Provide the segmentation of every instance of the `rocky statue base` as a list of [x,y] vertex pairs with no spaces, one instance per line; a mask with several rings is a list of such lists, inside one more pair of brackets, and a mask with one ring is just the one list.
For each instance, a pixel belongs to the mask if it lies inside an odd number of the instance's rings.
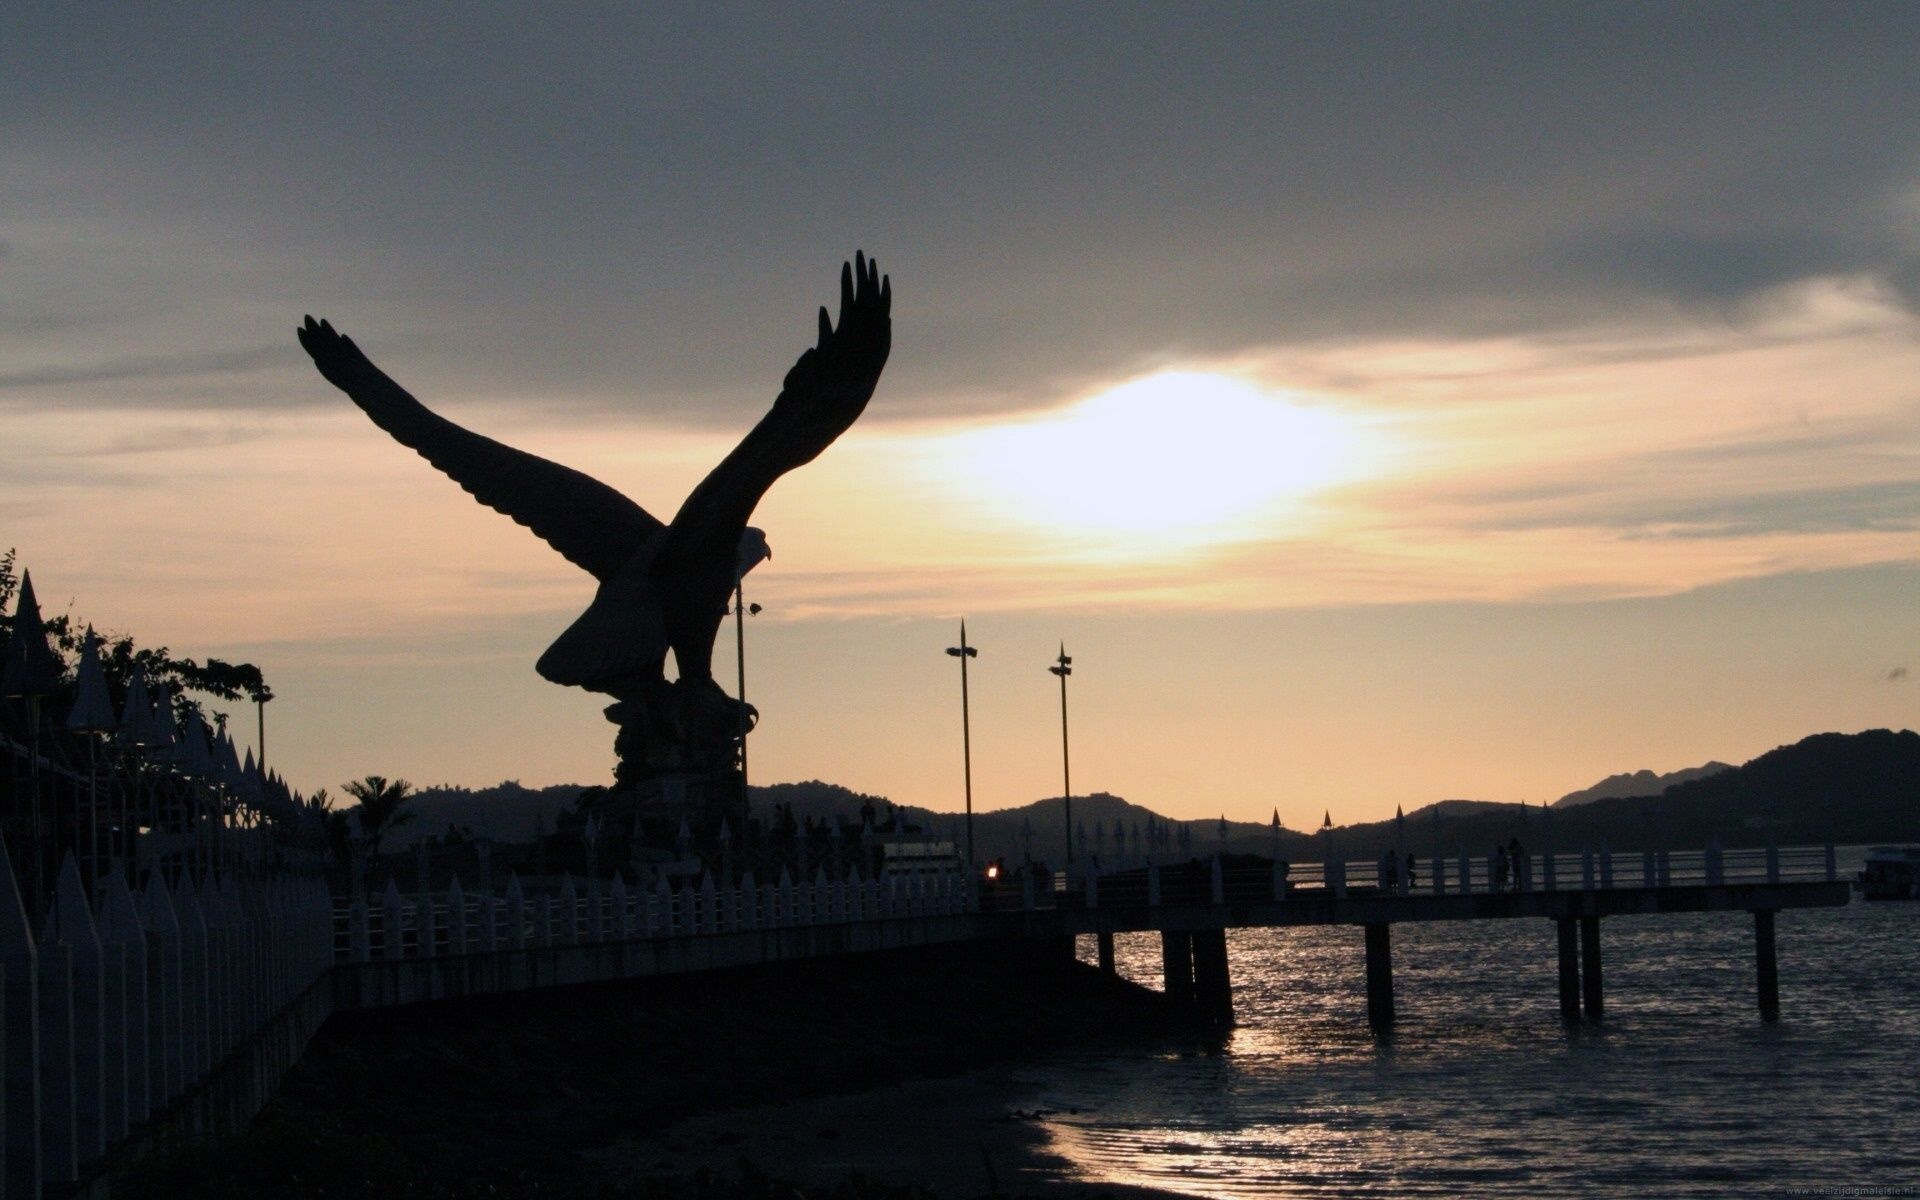
[[584,837],[590,821],[597,842],[596,855],[605,864],[627,863],[644,873],[693,874],[706,867],[725,870],[743,847],[748,831],[748,808],[742,776],[735,765],[709,772],[666,774],[583,793],[572,816]]

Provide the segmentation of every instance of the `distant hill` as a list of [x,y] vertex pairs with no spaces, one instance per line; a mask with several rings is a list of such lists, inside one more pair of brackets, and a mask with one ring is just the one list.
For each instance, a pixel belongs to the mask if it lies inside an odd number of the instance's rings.
[[[463,836],[489,838],[499,842],[525,842],[553,830],[556,815],[570,809],[584,789],[584,785],[555,785],[531,790],[511,780],[480,790],[444,785],[421,789],[405,808],[415,816],[387,837],[384,848],[390,852],[411,846],[430,835],[444,838],[450,825],[458,828]],[[352,803],[344,797],[335,803]]]
[[[1551,807],[1449,798],[1414,810],[1401,819],[1337,827],[1330,836],[1337,854],[1363,860],[1398,845],[1418,855],[1481,853],[1516,836],[1531,849],[1575,850],[1587,844],[1627,851],[1653,845],[1691,849],[1717,837],[1723,845],[1851,843],[1920,841],[1920,733],[1873,730],[1854,734],[1824,733],[1775,749],[1737,768],[1717,763],[1663,776],[1643,771],[1610,778],[1585,792],[1614,788],[1645,777],[1662,790],[1640,795],[1604,795],[1569,803],[1577,792]],[[1275,853],[1297,861],[1314,861],[1326,854],[1327,834],[1217,818],[1177,822],[1110,793],[1073,797],[1076,853],[1114,861],[1148,843],[1160,854]],[[395,834],[388,848],[398,849],[428,835],[442,835],[450,823],[502,842],[528,841],[553,825],[584,789],[576,784],[530,789],[510,781],[481,790],[441,787],[424,790],[411,806],[419,816]],[[779,804],[792,805],[796,818],[854,822],[870,804],[877,822],[903,836],[965,843],[964,815],[905,806],[821,780],[751,787],[754,814],[765,817]],[[1051,797],[1013,808],[976,812],[973,823],[976,857],[1065,861],[1066,833],[1063,800]]]
[[1656,795],[1672,786],[1710,776],[1731,769],[1731,765],[1717,761],[1710,761],[1700,767],[1683,769],[1662,775],[1646,769],[1609,776],[1591,787],[1570,793],[1553,802],[1554,809],[1567,808],[1599,799]]

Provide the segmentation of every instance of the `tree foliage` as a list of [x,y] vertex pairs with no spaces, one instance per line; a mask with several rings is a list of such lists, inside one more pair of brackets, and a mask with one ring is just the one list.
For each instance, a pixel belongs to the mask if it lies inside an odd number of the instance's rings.
[[[191,658],[173,656],[168,647],[139,647],[130,635],[104,632],[100,651],[103,674],[116,710],[124,701],[126,689],[137,666],[145,673],[149,686],[165,685],[172,695],[177,719],[184,719],[189,710],[198,710],[200,705],[189,692],[231,702],[243,699],[264,703],[274,697],[259,668],[251,663],[230,663],[216,658],[201,662]],[[64,657],[80,653],[87,625],[69,612],[48,618],[45,623],[56,648]],[[0,556],[0,610],[10,606],[19,587],[16,550],[10,549]],[[11,619],[0,615],[0,641],[11,634]]]
[[360,802],[354,811],[359,825],[362,851],[370,858],[378,854],[380,844],[386,833],[412,820],[415,814],[403,810],[403,806],[416,794],[413,785],[404,779],[389,780],[380,775],[368,775],[365,779],[343,783],[343,790]]

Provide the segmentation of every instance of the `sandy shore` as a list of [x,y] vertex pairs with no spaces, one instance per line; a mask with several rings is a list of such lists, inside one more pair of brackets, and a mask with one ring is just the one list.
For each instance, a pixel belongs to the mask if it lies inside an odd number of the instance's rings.
[[882,1183],[921,1186],[942,1197],[969,1198],[996,1195],[1135,1198],[1170,1197],[1177,1193],[1091,1183],[1076,1175],[1070,1163],[1048,1152],[1036,1088],[1014,1071],[991,1069],[953,1078],[911,1081],[854,1094],[820,1097],[792,1103],[704,1113],[645,1136],[623,1140],[586,1156],[603,1178],[620,1185],[703,1170],[729,1175],[743,1158],[773,1176],[805,1186],[828,1188],[856,1176]]
[[187,1146],[116,1181],[116,1193],[140,1197],[445,1198],[765,1196],[765,1188],[702,1189],[675,1185],[704,1168],[732,1178],[742,1157],[772,1176],[836,1194],[851,1173],[899,1184],[883,1196],[1027,1194],[1149,1194],[1077,1187],[1067,1164],[1046,1154],[1044,1129],[1014,1115],[1036,1103],[1017,1070],[1071,1045],[1149,1045],[1187,1028],[1159,995],[1073,962],[1045,944],[1016,941],[960,944],[660,979],[473,998],[333,1017],[252,1130],[220,1143]]

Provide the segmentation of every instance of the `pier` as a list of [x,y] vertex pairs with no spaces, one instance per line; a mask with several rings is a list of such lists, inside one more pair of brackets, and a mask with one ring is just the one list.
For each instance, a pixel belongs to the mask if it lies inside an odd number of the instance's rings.
[[[1155,931],[1161,935],[1165,992],[1208,1020],[1227,1024],[1232,1018],[1231,980],[1223,932],[1229,929],[1339,925],[1362,927],[1367,1020],[1380,1033],[1392,1030],[1396,1012],[1391,946],[1393,925],[1406,922],[1549,919],[1558,932],[1557,993],[1561,1015],[1570,1022],[1602,1020],[1605,1006],[1601,919],[1711,912],[1751,913],[1754,932],[1755,991],[1760,1018],[1775,1022],[1780,1014],[1774,915],[1783,910],[1843,906],[1850,900],[1850,884],[1838,878],[1833,849],[1759,850],[1730,854],[1712,846],[1693,855],[1645,852],[1638,884],[1616,887],[1613,856],[1605,852],[1568,858],[1543,857],[1538,881],[1524,868],[1504,887],[1491,886],[1483,873],[1477,891],[1474,864],[1460,859],[1450,881],[1442,864],[1424,890],[1393,880],[1349,883],[1354,864],[1334,862],[1298,872],[1244,863],[1230,868],[1224,859],[1061,879],[1051,895],[1022,898],[1024,931],[1033,936],[1094,936],[1099,967],[1113,970],[1113,935]],[[1563,864],[1580,868],[1564,877],[1555,869]]]

